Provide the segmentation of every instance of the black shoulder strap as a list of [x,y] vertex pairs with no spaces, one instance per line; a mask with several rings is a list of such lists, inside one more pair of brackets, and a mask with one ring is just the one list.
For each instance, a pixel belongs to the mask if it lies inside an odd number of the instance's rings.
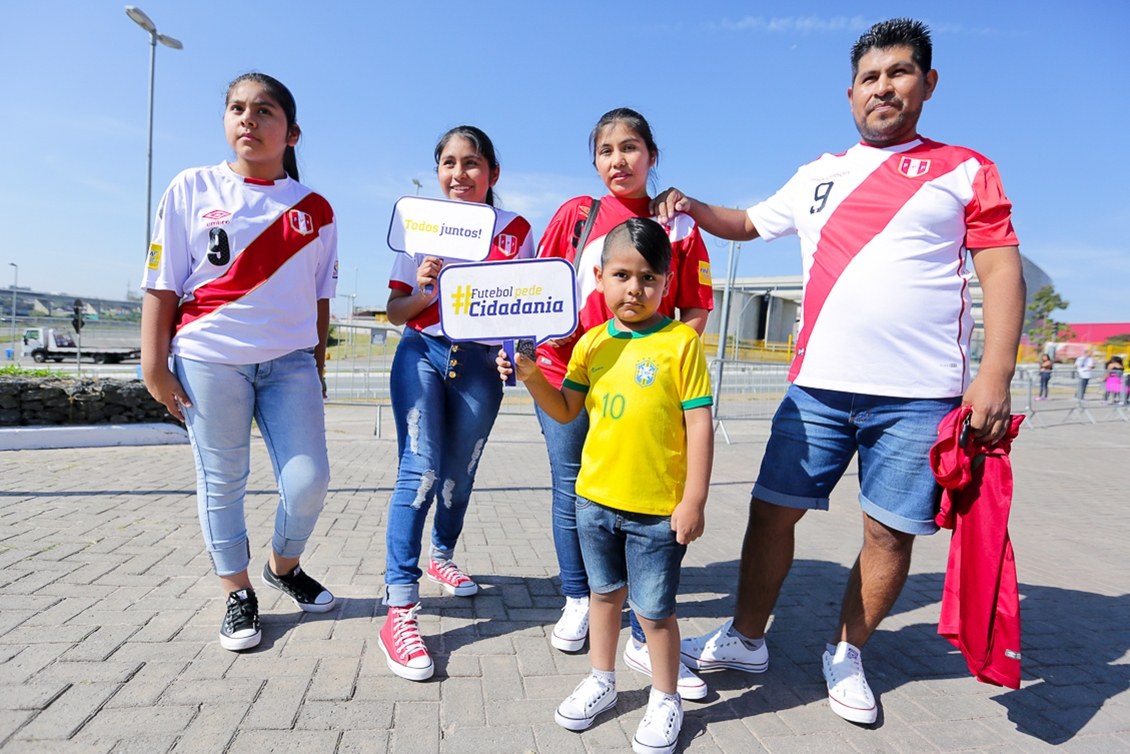
[[590,207],[589,213],[581,232],[576,250],[578,256],[582,253],[589,237],[598,213],[600,204],[600,199],[594,198]]

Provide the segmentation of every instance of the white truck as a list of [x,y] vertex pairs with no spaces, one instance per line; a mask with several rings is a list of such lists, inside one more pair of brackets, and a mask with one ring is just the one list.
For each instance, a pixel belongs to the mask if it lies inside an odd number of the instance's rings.
[[[69,332],[49,327],[32,327],[24,330],[21,354],[25,357],[30,355],[35,362],[43,363],[49,360],[60,363],[65,359],[77,359],[80,354],[74,338]],[[84,344],[81,350],[81,357],[90,358],[96,363],[115,364],[127,359],[136,359],[140,357],[140,347],[105,346],[94,344]]]

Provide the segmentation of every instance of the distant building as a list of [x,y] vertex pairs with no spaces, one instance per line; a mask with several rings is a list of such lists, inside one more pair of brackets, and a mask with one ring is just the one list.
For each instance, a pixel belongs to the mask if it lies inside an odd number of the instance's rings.
[[[138,300],[118,300],[83,296],[66,293],[35,291],[22,287],[15,290],[15,306],[17,316],[21,318],[36,317],[72,317],[75,298],[82,300],[84,316],[93,321],[102,320],[140,320],[142,302]],[[7,316],[11,317],[12,301],[12,287],[0,290],[0,305]]]
[[1071,324],[1067,326],[1075,335],[1071,342],[1101,344],[1117,336],[1130,336],[1130,322],[1123,323],[1103,323]]

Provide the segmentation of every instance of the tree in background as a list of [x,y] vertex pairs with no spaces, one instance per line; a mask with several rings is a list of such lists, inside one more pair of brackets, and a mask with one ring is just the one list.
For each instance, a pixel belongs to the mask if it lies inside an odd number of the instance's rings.
[[1064,323],[1054,320],[1051,315],[1058,310],[1069,307],[1069,301],[1065,300],[1055,291],[1054,286],[1048,284],[1037,290],[1027,308],[1028,324],[1027,334],[1031,343],[1038,348],[1050,341],[1069,340],[1075,337],[1075,333]]

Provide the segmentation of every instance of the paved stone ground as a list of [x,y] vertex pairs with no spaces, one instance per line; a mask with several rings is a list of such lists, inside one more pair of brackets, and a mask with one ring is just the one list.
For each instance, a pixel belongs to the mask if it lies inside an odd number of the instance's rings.
[[[549,647],[547,630],[560,614],[548,520],[548,468],[535,421],[529,416],[502,416],[484,458],[458,558],[485,586],[472,600],[448,597],[426,582],[421,625],[438,663],[433,681],[414,684],[392,676],[374,639],[384,614],[376,598],[383,578],[385,509],[395,470],[395,441],[372,437],[373,409],[334,406],[328,411],[333,487],[304,564],[339,595],[339,607],[325,615],[306,615],[272,592],[261,590],[265,639],[258,649],[240,655],[221,650],[216,639],[223,604],[197,529],[191,456],[187,446],[0,452],[0,750],[15,752],[625,752],[646,703],[646,679],[620,666],[618,710],[581,735],[564,731],[552,722],[553,709],[587,671],[587,656],[562,654]],[[1024,432],[1014,451],[1018,491],[1011,521],[1023,598],[1025,673],[1019,692],[983,685],[970,678],[959,655],[935,633],[948,536],[920,539],[908,588],[865,652],[868,676],[883,708],[878,724],[866,729],[841,721],[826,707],[819,656],[838,612],[839,594],[861,538],[854,477],[844,479],[828,513],[810,515],[801,523],[796,564],[784,588],[769,637],[772,660],[768,673],[751,677],[727,670],[706,675],[712,691],[703,703],[687,702],[682,752],[737,752],[1130,751],[1130,529],[1125,482],[1130,454],[1130,426],[1096,410],[1099,424],[1058,426]],[[679,602],[683,632],[703,632],[729,616],[748,494],[765,441],[765,422],[736,422],[726,425],[734,445],[718,444],[706,535],[689,550]],[[256,569],[266,556],[273,508],[269,464],[259,444],[255,447],[248,510]]]

